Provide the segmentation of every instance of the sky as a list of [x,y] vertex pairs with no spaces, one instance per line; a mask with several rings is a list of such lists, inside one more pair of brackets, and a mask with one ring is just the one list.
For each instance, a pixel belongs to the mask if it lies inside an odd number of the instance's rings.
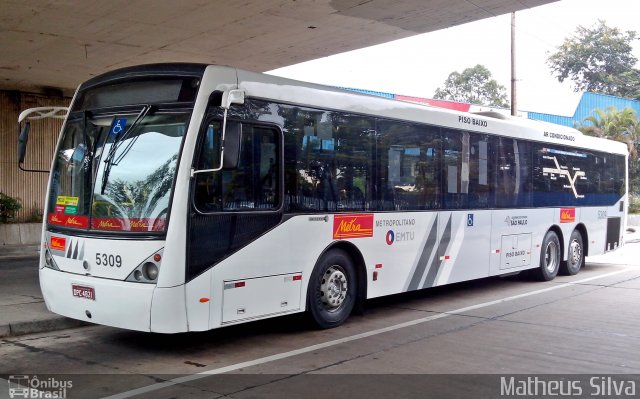
[[[510,98],[510,56],[511,15],[507,14],[383,44],[318,59],[267,72],[279,76],[315,83],[371,90],[417,97],[432,98],[437,88],[442,86],[450,73],[481,64],[487,67],[498,82],[506,88],[507,94]],[[517,100],[518,110],[541,112],[567,116],[572,115],[580,98],[580,93],[575,93],[570,81],[558,82],[545,61],[567,37],[572,36],[579,25],[591,27],[601,18],[611,27],[640,32],[640,0],[563,0],[550,4],[516,12],[516,42]],[[640,39],[633,44],[635,57],[640,59]]]

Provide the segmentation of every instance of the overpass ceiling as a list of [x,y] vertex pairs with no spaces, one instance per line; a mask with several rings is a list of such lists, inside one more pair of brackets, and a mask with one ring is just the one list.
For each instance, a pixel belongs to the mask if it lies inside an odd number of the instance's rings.
[[230,65],[254,71],[264,71],[481,19],[550,3],[557,0],[227,0],[111,0],[107,1],[91,0],[0,0],[0,89],[39,89],[46,87],[73,89],[82,81],[109,70],[137,64],[161,62],[197,62]]

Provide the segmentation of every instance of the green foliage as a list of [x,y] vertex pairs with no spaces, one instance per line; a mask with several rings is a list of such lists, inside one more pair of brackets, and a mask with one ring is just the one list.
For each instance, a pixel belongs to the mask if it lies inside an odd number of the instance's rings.
[[631,214],[636,214],[640,213],[640,196],[636,194],[630,194],[629,197],[629,205],[628,212]]
[[576,128],[588,135],[618,141],[626,144],[629,150],[629,184],[631,193],[640,193],[640,173],[638,173],[638,142],[640,139],[640,121],[632,108],[627,108],[619,110],[614,107],[610,107],[605,111],[597,108],[592,115],[586,118],[584,123]]
[[437,89],[434,98],[494,107],[508,108],[509,106],[505,87],[499,84],[492,77],[492,73],[484,66],[479,64],[472,68],[467,68],[460,73],[456,71],[452,72],[446,80],[443,87]]
[[588,91],[630,98],[640,98],[640,70],[633,68],[637,61],[632,52],[632,42],[638,38],[636,31],[629,31],[623,32],[616,28],[607,27],[605,21],[599,20],[597,24],[590,28],[578,26],[575,35],[566,39],[562,45],[557,47],[558,51],[550,55],[547,59],[547,63],[550,67],[554,76],[561,82],[568,78],[575,83],[574,91]]
[[42,222],[44,213],[42,209],[34,202],[30,217],[27,222],[31,222],[33,223],[38,222]]
[[14,218],[16,213],[22,208],[21,202],[17,199],[4,194],[5,193],[0,192],[0,222],[5,223]]

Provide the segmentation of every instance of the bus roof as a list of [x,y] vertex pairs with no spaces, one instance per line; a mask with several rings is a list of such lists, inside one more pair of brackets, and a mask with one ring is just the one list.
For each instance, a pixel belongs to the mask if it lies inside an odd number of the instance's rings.
[[218,65],[167,63],[136,66],[112,71],[96,77],[80,85],[79,90],[125,78],[131,78],[147,75],[162,75],[167,76],[172,74],[196,76],[204,72],[203,81],[234,75],[236,81],[212,82],[214,87],[225,89],[234,86],[245,91],[246,96],[279,102],[329,110],[334,110],[439,126],[524,139],[627,155],[628,151],[626,144],[615,141],[588,136],[573,128],[540,121],[508,116],[502,117],[488,113],[470,113],[391,99],[300,81]]
[[338,110],[355,113],[436,125],[440,126],[525,139],[622,154],[628,153],[626,144],[615,141],[585,135],[576,129],[551,123],[509,116],[498,118],[494,115],[468,113],[381,97],[259,73],[237,70],[239,88],[246,91],[246,96],[331,110]]

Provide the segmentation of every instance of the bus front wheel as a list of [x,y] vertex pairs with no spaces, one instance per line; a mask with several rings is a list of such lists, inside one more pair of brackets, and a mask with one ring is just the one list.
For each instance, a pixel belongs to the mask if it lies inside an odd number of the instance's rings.
[[550,230],[546,234],[543,241],[541,250],[539,267],[536,271],[536,277],[542,281],[549,281],[554,279],[558,273],[561,261],[561,247],[559,239],[556,233]]
[[322,256],[314,269],[309,282],[307,306],[312,320],[317,326],[324,329],[336,327],[342,324],[349,316],[354,307],[357,296],[357,283],[355,267],[349,255],[340,249],[332,249]]

